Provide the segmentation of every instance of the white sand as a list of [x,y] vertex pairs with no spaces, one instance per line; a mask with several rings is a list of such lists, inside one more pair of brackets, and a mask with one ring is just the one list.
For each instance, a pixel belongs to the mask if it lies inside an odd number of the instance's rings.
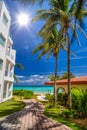
[[41,96],[37,96],[37,99],[43,101],[48,101],[45,99],[45,95],[43,94],[39,95]]

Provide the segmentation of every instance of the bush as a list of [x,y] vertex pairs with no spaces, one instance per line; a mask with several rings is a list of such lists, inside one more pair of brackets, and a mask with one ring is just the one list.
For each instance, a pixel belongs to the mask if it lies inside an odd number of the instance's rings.
[[54,96],[50,94],[46,94],[46,99],[52,102],[53,100],[54,102]]
[[13,93],[13,95],[19,96],[24,98],[25,99],[31,99],[33,96],[33,92],[29,90],[14,90]]
[[59,100],[61,105],[65,105],[65,107],[68,100],[68,95],[65,93],[66,94],[58,93],[58,102]]
[[67,118],[75,116],[74,115],[74,111],[68,110],[70,109],[65,109],[63,112],[63,116]]
[[83,116],[87,116],[87,91],[82,93],[84,94],[83,95],[81,99],[81,107],[80,105],[81,109],[81,110],[83,114]]
[[87,116],[87,91],[83,92],[80,90],[76,89],[72,89],[72,105],[73,109],[77,110],[77,112],[76,116],[83,118],[86,116]]
[[79,112],[79,109],[81,105],[82,92],[82,91],[76,88],[72,89],[72,93],[71,91],[72,95],[72,103],[73,109],[77,109]]

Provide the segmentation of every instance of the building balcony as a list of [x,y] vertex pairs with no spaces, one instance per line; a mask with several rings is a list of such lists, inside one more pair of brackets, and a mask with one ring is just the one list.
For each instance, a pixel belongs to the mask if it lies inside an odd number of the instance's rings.
[[12,45],[13,43],[12,39],[9,35],[8,42],[8,44]]
[[15,65],[15,63],[16,51],[12,49],[9,53],[9,51],[6,52],[7,56],[7,59],[12,63]]
[[4,80],[6,81],[9,81],[14,82],[13,72],[8,72],[6,69],[5,74]]

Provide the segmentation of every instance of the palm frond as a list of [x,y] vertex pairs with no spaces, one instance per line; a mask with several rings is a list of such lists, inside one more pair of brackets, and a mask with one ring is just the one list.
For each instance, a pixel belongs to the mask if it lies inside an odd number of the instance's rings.
[[38,2],[41,6],[45,0],[37,0],[39,1],[35,0],[18,0],[21,2],[25,5],[29,4],[33,4],[32,5],[37,2],[37,4]]
[[70,27],[72,30],[73,34],[71,39],[71,43],[73,43],[73,40],[76,39],[77,39],[78,44],[81,48],[81,44],[77,33],[76,28],[74,28],[74,27],[71,23]]
[[76,23],[76,27],[79,28],[79,29],[81,32],[85,37],[87,40],[87,35],[83,29],[77,24]]
[[14,79],[16,82],[17,84],[18,82],[18,80],[15,73],[14,75]]
[[32,53],[33,54],[37,53],[39,51],[43,50],[44,46],[43,42],[41,45],[40,43],[37,47],[36,45],[36,49],[35,47]]
[[70,52],[72,56],[73,55],[75,57],[77,57],[77,55],[75,54],[76,53],[71,50]]
[[24,70],[24,68],[22,64],[18,63],[17,62],[15,66],[22,70]]

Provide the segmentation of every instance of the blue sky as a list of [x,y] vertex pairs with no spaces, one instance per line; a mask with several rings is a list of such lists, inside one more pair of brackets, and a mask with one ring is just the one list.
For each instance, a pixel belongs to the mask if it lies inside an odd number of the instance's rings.
[[[24,66],[24,70],[23,71],[16,68],[15,69],[15,74],[16,72],[18,79],[19,77],[19,83],[33,84],[42,83],[49,80],[47,76],[54,73],[54,69],[55,61],[53,57],[49,57],[51,58],[47,61],[45,56],[39,61],[38,62],[36,61],[37,53],[36,55],[32,55],[32,51],[36,46],[39,43],[41,43],[41,38],[37,38],[36,34],[37,34],[38,31],[42,26],[44,22],[42,21],[38,21],[33,23],[31,22],[26,30],[26,28],[19,28],[16,22],[16,16],[17,16],[19,12],[27,12],[31,17],[32,19],[36,14],[36,10],[40,8],[46,8],[47,10],[48,6],[47,3],[43,3],[45,4],[41,7],[39,5],[35,4],[34,6],[29,6],[31,5],[24,6],[16,0],[5,0],[9,9],[12,19],[11,32],[12,38],[14,42],[13,48],[16,49],[17,52],[16,57],[16,63],[20,63]],[[76,76],[80,76],[87,75],[87,41],[84,36],[80,33],[79,32],[79,36],[81,43],[82,46],[80,48],[76,42],[75,42],[71,45],[71,49],[76,53],[77,57],[75,57],[71,56],[71,72],[75,74]],[[67,71],[67,53],[63,51],[61,51],[59,57],[58,73],[59,75],[66,71]],[[85,31],[87,34],[87,18],[84,19],[85,25]]]

